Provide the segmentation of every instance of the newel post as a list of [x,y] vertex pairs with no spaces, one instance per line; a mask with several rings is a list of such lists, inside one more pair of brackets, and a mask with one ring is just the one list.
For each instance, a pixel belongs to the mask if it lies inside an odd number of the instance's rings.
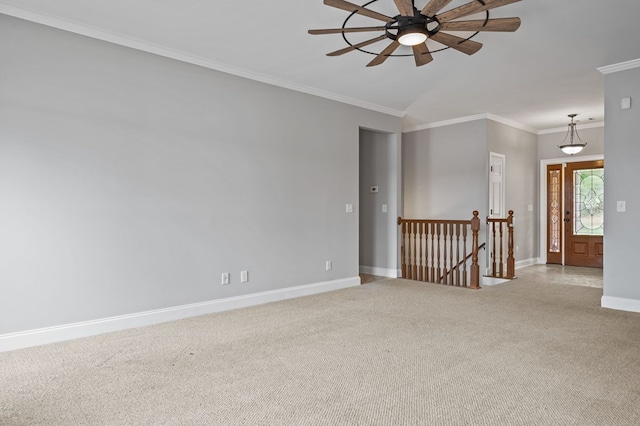
[[471,278],[470,289],[480,289],[479,281],[480,275],[478,260],[478,238],[480,227],[480,220],[478,216],[479,212],[477,210],[473,212],[473,216],[475,216],[471,219],[472,241],[472,255],[471,274]]
[[514,214],[513,210],[509,210],[508,213],[507,223],[508,231],[508,246],[507,269],[507,277],[505,278],[512,279],[515,277],[515,269],[514,246],[514,238],[513,215]]
[[402,279],[407,277],[406,268],[405,245],[405,224],[400,216],[398,217],[397,222],[400,227],[401,225],[401,241],[400,245],[401,263],[401,269]]

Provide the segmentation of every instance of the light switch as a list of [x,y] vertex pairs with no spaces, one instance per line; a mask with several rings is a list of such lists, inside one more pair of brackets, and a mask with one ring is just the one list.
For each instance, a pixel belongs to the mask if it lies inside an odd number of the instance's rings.
[[617,212],[626,212],[626,201],[617,201],[617,206],[616,204],[617,210]]

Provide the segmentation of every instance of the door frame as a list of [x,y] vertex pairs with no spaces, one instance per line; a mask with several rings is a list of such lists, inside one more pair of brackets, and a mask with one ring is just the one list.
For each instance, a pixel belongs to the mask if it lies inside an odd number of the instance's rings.
[[[496,152],[490,151],[489,156],[489,198],[488,202],[489,212],[488,217],[494,217],[505,218],[506,216],[505,208],[506,204],[505,198],[506,190],[505,192],[506,182],[506,155]],[[500,178],[501,179],[499,192],[500,204],[498,213],[494,212],[492,208],[495,197],[495,188],[493,184],[493,173],[492,168],[494,159],[498,159],[502,168]]]
[[[358,200],[357,209],[358,251],[357,255],[358,263],[358,272],[363,273],[394,278],[401,277],[400,258],[401,234],[397,222],[397,218],[403,216],[402,163],[402,153],[401,134],[359,125],[358,130]],[[362,130],[366,131],[384,139],[384,143],[388,145],[395,153],[395,158],[386,158],[389,172],[380,184],[385,184],[387,196],[386,200],[387,210],[384,214],[388,228],[387,257],[391,264],[387,268],[374,265],[360,265],[360,253],[363,242],[363,237],[360,233],[360,223],[365,215],[375,215],[382,210],[365,210],[362,195],[363,190],[360,171],[363,155],[361,144],[366,142],[362,137]],[[370,194],[368,189],[365,194]],[[373,182],[368,182],[367,185]]]
[[[538,263],[547,264],[547,165],[588,161],[604,160],[604,155],[590,155],[588,156],[574,156],[540,160],[539,183],[539,197],[540,201],[539,210],[539,256]],[[564,210],[564,196],[563,198],[563,212]],[[564,254],[564,246],[563,251]]]

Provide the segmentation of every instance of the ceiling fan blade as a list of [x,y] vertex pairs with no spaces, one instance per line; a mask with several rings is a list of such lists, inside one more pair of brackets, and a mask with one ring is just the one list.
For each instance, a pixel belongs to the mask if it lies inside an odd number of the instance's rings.
[[394,0],[395,3],[400,13],[400,15],[405,16],[409,16],[414,17],[413,4],[412,0]]
[[431,62],[433,58],[427,47],[425,43],[421,43],[413,46],[413,50],[416,66],[421,66]]
[[341,33],[366,32],[373,31],[382,31],[387,28],[383,26],[378,27],[363,27],[347,28],[325,29],[314,29],[308,30],[308,33],[314,35],[330,34]]
[[436,16],[440,23],[447,22],[462,17],[488,10],[520,1],[522,0],[484,0],[484,5],[478,1],[475,0]]
[[440,25],[440,30],[447,31],[484,31],[507,32],[512,32],[517,30],[521,24],[520,18],[503,18],[484,20],[473,20],[463,21],[445,22]]
[[383,63],[400,45],[400,43],[394,40],[394,41],[371,61],[367,66],[368,67],[379,65]]
[[432,17],[438,12],[450,3],[453,0],[430,0],[421,11],[420,13],[423,15]]
[[327,56],[338,56],[355,50],[388,38],[385,34],[380,36],[372,39],[359,43],[347,47],[333,52],[328,53]]
[[384,15],[366,8],[357,5],[343,0],[324,0],[324,4],[344,10],[357,13],[361,15],[380,20],[384,22],[392,22],[393,18]]
[[430,38],[453,49],[457,50],[468,55],[471,55],[477,52],[482,46],[482,44],[474,41],[465,39],[455,36],[441,32],[435,34],[430,36]]

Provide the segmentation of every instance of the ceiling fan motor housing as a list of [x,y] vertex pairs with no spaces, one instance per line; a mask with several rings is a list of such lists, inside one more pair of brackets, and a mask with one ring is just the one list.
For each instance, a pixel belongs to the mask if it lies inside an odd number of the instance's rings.
[[[396,40],[404,34],[413,33],[417,32],[426,34],[429,37],[437,33],[440,29],[440,24],[436,17],[431,17],[423,15],[414,7],[414,16],[407,16],[399,15],[395,16],[393,21],[386,24],[386,31],[387,37],[393,40]],[[398,30],[395,34],[389,30]]]

